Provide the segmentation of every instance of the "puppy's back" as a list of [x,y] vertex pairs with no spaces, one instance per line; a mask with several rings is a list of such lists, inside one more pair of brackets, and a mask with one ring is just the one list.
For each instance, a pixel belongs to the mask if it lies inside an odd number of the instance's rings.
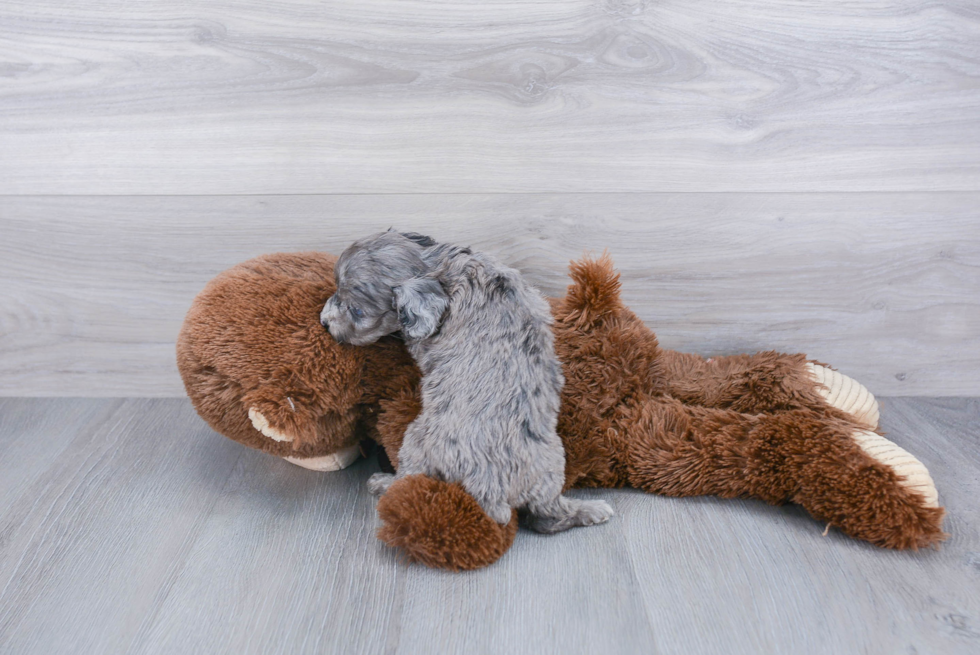
[[545,474],[564,476],[564,452],[555,430],[563,381],[559,360],[555,355],[549,307],[540,293],[528,284],[517,270],[504,266],[485,254],[456,255],[439,277],[451,299],[438,334],[411,347],[422,374],[423,411],[420,417],[431,455],[442,460],[441,467],[451,467],[462,461],[484,485],[502,484],[515,506],[527,491],[520,486]]

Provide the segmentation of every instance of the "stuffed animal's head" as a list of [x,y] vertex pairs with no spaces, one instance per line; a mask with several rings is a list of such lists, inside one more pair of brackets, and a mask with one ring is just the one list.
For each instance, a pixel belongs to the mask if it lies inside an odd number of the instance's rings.
[[178,365],[188,394],[201,416],[217,431],[241,443],[280,456],[295,458],[321,457],[355,445],[372,427],[372,412],[379,398],[392,392],[387,386],[402,383],[402,375],[417,375],[402,343],[390,338],[365,349],[338,343],[320,323],[320,309],[335,292],[333,256],[317,253],[271,254],[248,261],[218,275],[196,298],[186,317],[178,342]]

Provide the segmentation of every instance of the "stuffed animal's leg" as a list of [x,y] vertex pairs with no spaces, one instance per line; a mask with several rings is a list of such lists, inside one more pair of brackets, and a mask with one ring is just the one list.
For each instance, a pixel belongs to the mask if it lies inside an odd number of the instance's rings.
[[401,549],[410,559],[434,568],[454,570],[471,570],[491,565],[510,548],[516,534],[518,523],[516,510],[510,511],[510,520],[505,524],[497,523],[460,483],[448,483],[426,474],[418,469],[425,466],[424,452],[420,458],[413,456],[412,425],[421,408],[416,387],[404,392],[393,400],[381,404],[387,411],[378,422],[379,441],[386,449],[391,462],[397,467],[397,475],[376,474],[368,481],[372,493],[382,492],[376,510],[382,523],[377,537],[390,546]]
[[919,461],[893,443],[853,423],[806,409],[755,415],[717,409],[686,406],[674,399],[651,399],[640,408],[630,436],[628,466],[630,484],[648,491],[674,496],[715,495],[726,497],[756,497],[771,503],[794,502],[803,506],[816,518],[837,527],[848,534],[890,548],[917,548],[935,544],[945,537],[941,527],[943,509],[938,506],[937,493],[927,470]]
[[377,509],[382,524],[378,531],[378,538],[390,546],[402,549],[410,559],[434,568],[454,570],[470,570],[485,567],[496,561],[510,548],[516,534],[518,524],[516,511],[512,511],[511,519],[507,525],[500,525],[487,515],[474,498],[458,483],[448,483],[423,475],[410,475],[393,482],[378,502]]
[[856,421],[873,429],[877,428],[880,416],[878,402],[866,387],[852,378],[830,368],[814,362],[808,362],[804,367],[817,384],[818,392],[825,401],[832,406],[852,416]]
[[785,354],[771,351],[748,355],[723,356],[706,359],[696,355],[663,350],[659,358],[669,394],[687,404],[728,409],[749,413],[757,413],[806,408],[823,409],[828,405],[846,414],[853,420],[872,429],[877,427],[879,416],[878,404],[873,395],[861,384],[849,377],[822,365],[808,361],[803,354]]

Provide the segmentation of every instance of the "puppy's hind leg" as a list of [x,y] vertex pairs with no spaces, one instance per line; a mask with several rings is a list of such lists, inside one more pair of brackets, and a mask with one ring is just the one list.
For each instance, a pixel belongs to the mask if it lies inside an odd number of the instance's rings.
[[367,486],[370,493],[375,496],[379,496],[385,494],[396,478],[395,474],[381,473],[375,473],[368,479]]
[[419,433],[420,429],[417,421],[414,421],[407,426],[401,447],[398,454],[399,464],[395,474],[378,472],[372,475],[367,482],[367,486],[370,493],[375,496],[380,496],[385,494],[394,482],[410,475],[431,473],[426,465],[425,453],[419,445]]
[[489,500],[473,497],[484,511],[492,520],[501,525],[506,525],[512,520],[512,508],[506,502],[496,501],[487,501]]
[[403,463],[395,474],[379,472],[371,475],[367,482],[367,486],[370,493],[375,496],[380,496],[386,493],[393,483],[409,475],[418,474],[429,474],[429,471],[412,467]]
[[526,520],[526,527],[541,533],[554,533],[563,531],[574,527],[596,525],[605,522],[615,514],[612,507],[603,501],[592,501],[575,499],[560,495],[550,500],[542,503],[534,502],[527,504],[528,516]]

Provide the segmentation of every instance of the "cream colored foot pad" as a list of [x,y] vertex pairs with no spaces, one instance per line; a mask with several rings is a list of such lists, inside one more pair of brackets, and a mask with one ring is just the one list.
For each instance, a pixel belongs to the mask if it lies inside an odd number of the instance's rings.
[[358,444],[350,447],[342,449],[330,455],[310,458],[284,457],[286,461],[307,469],[324,472],[341,470],[349,466],[359,458],[360,450]]
[[812,377],[818,385],[818,391],[831,406],[850,414],[860,423],[877,429],[879,418],[879,408],[878,403],[872,394],[864,386],[853,379],[829,368],[807,362],[806,366]]
[[270,426],[268,420],[255,408],[253,407],[248,410],[248,416],[251,421],[254,428],[265,436],[279,442],[290,442],[293,440],[292,436],[283,433]]
[[874,432],[868,431],[858,431],[851,434],[854,440],[866,454],[881,463],[889,467],[898,475],[903,478],[900,484],[905,487],[920,494],[924,497],[926,506],[933,507],[938,507],[938,493],[934,483],[926,467],[909,453],[897,445]]

